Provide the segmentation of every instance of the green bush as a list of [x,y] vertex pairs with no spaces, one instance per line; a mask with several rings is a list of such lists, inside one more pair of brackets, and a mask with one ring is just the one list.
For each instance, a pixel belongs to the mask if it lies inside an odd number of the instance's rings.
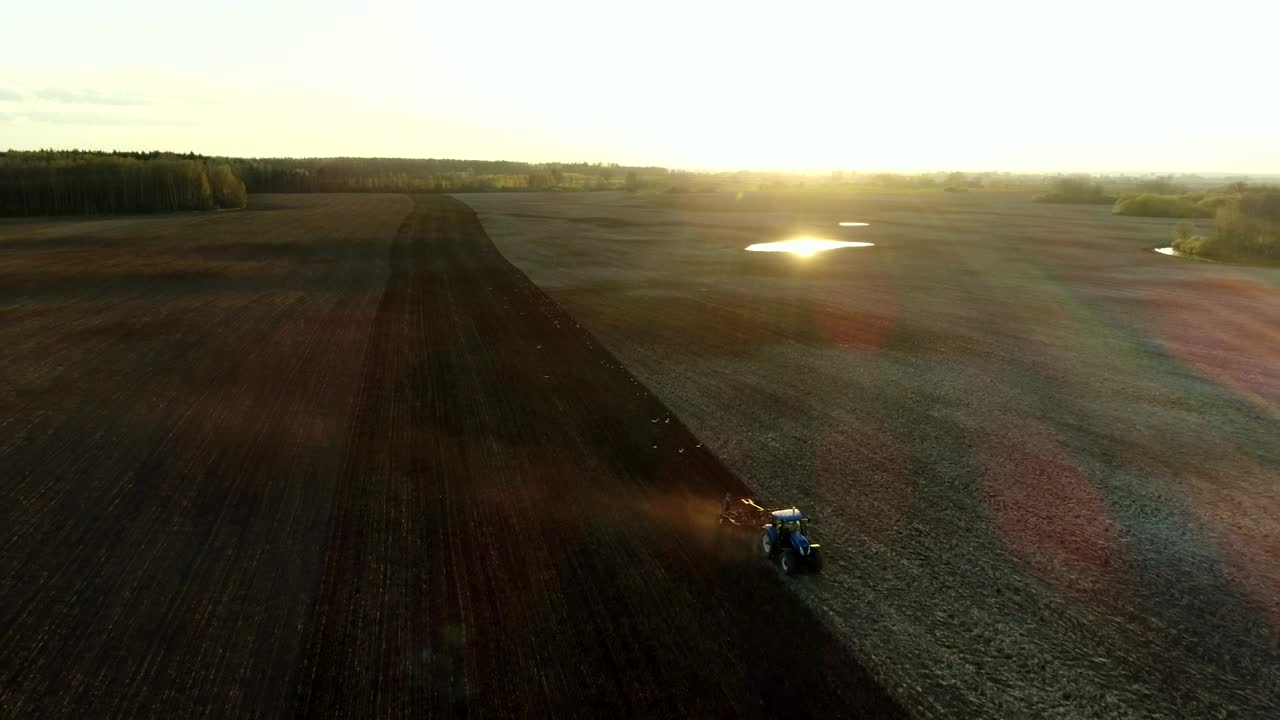
[[1205,247],[1210,239],[1203,236],[1195,235],[1184,238],[1175,238],[1172,243],[1172,247],[1179,252],[1196,255],[1205,256]]
[[1248,190],[1241,194],[1232,196],[1216,211],[1216,234],[1212,238],[1196,237],[1174,239],[1173,247],[1179,251],[1231,262],[1257,262],[1280,265],[1280,189]]
[[1197,218],[1213,217],[1214,211],[1211,207],[1204,207],[1199,204],[1204,198],[1198,195],[1165,195],[1149,193],[1126,195],[1117,200],[1112,210],[1113,214],[1122,215],[1150,217]]
[[1195,204],[1210,213],[1206,217],[1210,217],[1216,214],[1216,210],[1226,204],[1232,199],[1232,195],[1221,193],[1211,193],[1206,195]]
[[1176,250],[1183,253],[1200,254],[1206,238],[1195,234],[1195,223],[1190,220],[1182,219],[1176,224],[1171,245]]
[[1272,187],[1246,191],[1239,195],[1238,200],[1235,205],[1242,214],[1266,223],[1280,224],[1280,188]]
[[[1115,214],[1136,216],[1186,218],[1214,218],[1217,211],[1242,196],[1259,197],[1269,189],[1264,187],[1252,190],[1243,182],[1236,182],[1219,188],[1200,193],[1156,192],[1137,192],[1123,195],[1112,209]],[[1171,186],[1167,180],[1158,179],[1137,184],[1141,187]]]
[[1051,185],[1051,191],[1034,197],[1034,202],[1053,203],[1100,204],[1109,204],[1115,202],[1116,198],[1105,193],[1100,183],[1087,176],[1069,176],[1055,179]]
[[1185,189],[1175,183],[1172,176],[1165,176],[1145,180],[1137,182],[1134,187],[1135,194],[1151,194],[1164,195],[1185,194]]

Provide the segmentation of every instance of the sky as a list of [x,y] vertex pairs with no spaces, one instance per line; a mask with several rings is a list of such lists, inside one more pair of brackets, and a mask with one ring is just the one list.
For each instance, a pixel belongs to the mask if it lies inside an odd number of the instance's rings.
[[369,156],[612,162],[692,169],[1086,171],[1280,173],[1280,93],[1274,91],[1280,4],[1271,0],[1122,0],[1043,3],[1023,0],[779,2],[693,0],[616,3],[589,1],[323,2],[5,0],[4,42],[0,43],[0,148],[156,149],[234,156]]

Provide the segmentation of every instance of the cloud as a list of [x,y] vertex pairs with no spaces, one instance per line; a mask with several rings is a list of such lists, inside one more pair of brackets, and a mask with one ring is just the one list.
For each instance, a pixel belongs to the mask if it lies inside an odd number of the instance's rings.
[[179,118],[154,118],[134,116],[106,115],[88,112],[70,111],[25,111],[18,113],[0,113],[0,123],[21,123],[45,125],[74,126],[90,126],[181,127],[190,127],[198,124],[191,120]]
[[20,100],[24,97],[21,94],[14,90],[4,88],[0,88],[0,101],[13,100]]
[[151,99],[141,96],[130,94],[119,94],[107,93],[90,90],[74,90],[47,87],[33,91],[36,98],[66,104],[128,106],[145,105],[153,103]]

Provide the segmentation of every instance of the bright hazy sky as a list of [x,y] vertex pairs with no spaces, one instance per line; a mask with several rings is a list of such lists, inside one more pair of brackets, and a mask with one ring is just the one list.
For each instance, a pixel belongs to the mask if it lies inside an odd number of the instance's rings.
[[698,168],[1280,172],[1280,93],[1276,89],[1280,0],[1083,0],[1049,3],[1030,0],[762,2],[556,0],[416,2],[310,2],[143,0],[5,0],[0,59],[0,148],[160,149],[243,156],[384,156],[616,162]]

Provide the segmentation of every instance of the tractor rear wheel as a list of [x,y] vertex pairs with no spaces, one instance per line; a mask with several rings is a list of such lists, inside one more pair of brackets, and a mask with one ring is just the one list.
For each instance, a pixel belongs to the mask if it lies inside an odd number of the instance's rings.
[[784,574],[789,575],[793,574],[795,572],[797,563],[795,553],[793,550],[787,549],[781,553],[780,563]]
[[773,544],[772,540],[767,532],[763,532],[761,538],[761,542],[760,546],[764,556],[767,557],[771,557],[773,552]]
[[811,549],[810,554],[810,566],[813,572],[817,573],[821,571],[823,563],[822,555],[820,549]]

